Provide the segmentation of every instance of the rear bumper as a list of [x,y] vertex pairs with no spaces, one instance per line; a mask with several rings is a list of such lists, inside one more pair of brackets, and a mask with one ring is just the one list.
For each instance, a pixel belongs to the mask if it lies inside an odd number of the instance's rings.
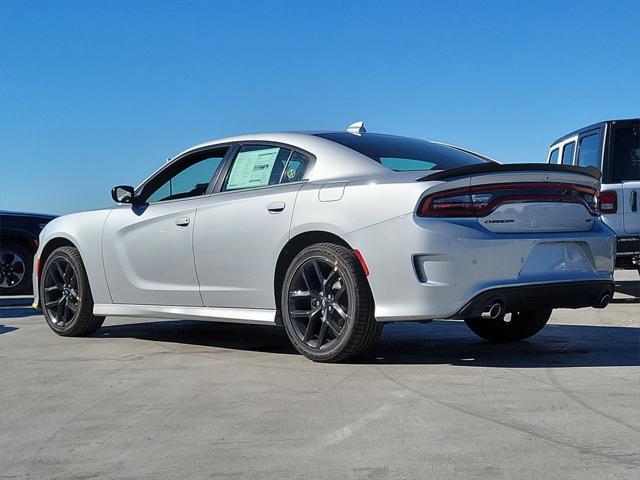
[[[600,292],[612,288],[616,241],[615,234],[598,219],[590,231],[578,232],[504,234],[489,232],[474,219],[438,219],[422,218],[409,214],[344,235],[345,241],[361,252],[370,272],[368,279],[374,299],[376,319],[382,322],[456,318],[477,297],[489,291],[514,292],[509,294],[509,305],[520,303],[516,310],[521,310],[528,305],[527,298],[539,288],[554,298],[547,308],[566,307],[591,307]],[[587,299],[577,299],[581,294],[568,285],[588,285]],[[518,295],[520,286],[528,295]],[[552,294],[556,286],[560,293]]]
[[588,282],[563,282],[490,289],[477,295],[462,308],[453,318],[469,318],[478,317],[488,310],[490,306],[496,303],[500,304],[502,311],[507,313],[526,309],[534,310],[554,308],[580,308],[587,307],[604,308],[614,293],[614,281],[590,281]]

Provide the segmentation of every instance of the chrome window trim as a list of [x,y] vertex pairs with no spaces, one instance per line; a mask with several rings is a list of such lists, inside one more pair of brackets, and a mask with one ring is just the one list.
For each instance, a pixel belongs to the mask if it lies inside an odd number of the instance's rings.
[[[205,194],[198,196],[144,203],[140,205],[146,207],[154,205],[188,201],[208,198],[216,195],[253,190],[261,190],[269,188],[306,183],[317,159],[312,153],[293,145],[279,142],[254,140],[238,142],[229,142],[201,147],[185,152],[178,157],[172,159],[156,171],[135,189],[136,195],[143,190],[146,185],[171,166],[195,154],[199,154],[207,151],[225,148],[229,148],[221,164],[206,190]],[[222,185],[227,177],[238,150],[244,145],[251,146],[256,145],[275,146],[291,150],[283,174],[294,151],[302,154],[309,158],[309,164],[302,179],[294,182],[282,183],[282,173],[278,183],[271,185],[230,190],[222,190]],[[123,207],[131,208],[131,204],[122,204]]]

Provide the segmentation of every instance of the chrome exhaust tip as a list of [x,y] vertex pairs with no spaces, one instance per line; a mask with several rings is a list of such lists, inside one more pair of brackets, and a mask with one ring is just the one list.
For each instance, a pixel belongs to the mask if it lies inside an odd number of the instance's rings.
[[492,319],[492,320],[497,318],[501,315],[502,311],[502,304],[499,302],[495,302],[492,304],[488,305],[482,313],[480,318],[488,319]]

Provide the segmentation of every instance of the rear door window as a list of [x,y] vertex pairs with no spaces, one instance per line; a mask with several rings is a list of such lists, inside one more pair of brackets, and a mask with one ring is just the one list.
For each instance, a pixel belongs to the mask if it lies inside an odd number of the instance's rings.
[[593,133],[582,137],[579,142],[578,155],[577,165],[584,167],[592,166],[601,169],[600,160],[600,151],[599,134]]
[[239,150],[230,169],[222,190],[234,190],[266,186],[280,183],[283,172],[286,165],[292,152],[290,149],[269,145],[243,145]]
[[562,164],[565,165],[572,165],[573,155],[575,147],[575,142],[571,142],[566,144],[563,148],[562,159]]

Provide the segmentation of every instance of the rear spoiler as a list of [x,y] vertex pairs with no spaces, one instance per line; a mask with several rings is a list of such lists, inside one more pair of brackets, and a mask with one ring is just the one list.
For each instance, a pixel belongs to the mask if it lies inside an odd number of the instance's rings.
[[471,165],[438,172],[417,179],[417,181],[427,181],[447,179],[454,177],[466,176],[476,174],[530,171],[565,172],[568,173],[576,173],[586,175],[599,181],[602,175],[601,171],[595,167],[583,167],[566,165],[537,163],[515,164],[483,163],[481,164]]

